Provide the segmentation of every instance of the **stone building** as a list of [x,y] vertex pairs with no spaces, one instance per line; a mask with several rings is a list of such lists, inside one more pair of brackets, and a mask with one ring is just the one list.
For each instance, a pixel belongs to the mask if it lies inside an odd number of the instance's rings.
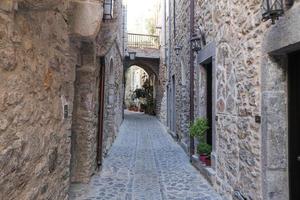
[[68,189],[71,182],[87,182],[101,164],[102,158],[109,148],[115,137],[122,119],[123,93],[124,88],[122,83],[124,50],[123,43],[123,29],[122,1],[115,1],[112,19],[108,19],[103,8],[103,1],[43,0],[39,1],[29,0],[6,0],[0,2],[0,153],[0,199],[56,199],[60,200],[68,198]]
[[[298,199],[297,190],[298,181],[295,177],[299,176],[299,160],[300,150],[295,141],[299,141],[297,121],[299,109],[296,104],[299,94],[297,89],[299,83],[295,76],[299,66],[299,46],[300,4],[299,0],[292,1],[288,0],[284,1],[284,13],[273,25],[271,21],[262,21],[261,1],[250,1],[246,0],[236,1],[175,0],[165,2],[164,35],[165,49],[162,54],[165,58],[162,64],[167,64],[167,71],[163,105],[160,116],[161,121],[165,123],[187,152],[192,153],[195,149],[191,149],[193,142],[188,135],[188,127],[193,118],[208,117],[211,129],[208,133],[208,138],[213,146],[211,167],[199,167],[200,171],[209,179],[216,190],[226,199]],[[191,50],[191,39],[194,32],[202,37],[202,48],[197,54]]]

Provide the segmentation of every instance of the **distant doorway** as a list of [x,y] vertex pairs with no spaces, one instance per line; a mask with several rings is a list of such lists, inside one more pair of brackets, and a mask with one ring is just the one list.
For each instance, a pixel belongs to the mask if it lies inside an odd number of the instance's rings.
[[176,133],[176,90],[175,75],[172,76],[171,91],[171,111],[170,109],[171,113],[170,112],[171,121],[170,128],[173,133]]
[[146,114],[152,115],[156,115],[156,84],[157,86],[156,79],[157,81],[155,74],[145,70],[144,68],[136,65],[133,65],[126,70],[124,74],[125,78],[125,90],[124,107],[128,110],[134,112],[142,112]]
[[300,147],[299,143],[300,139],[300,98],[300,81],[299,77],[300,71],[300,51],[295,52],[289,55],[289,65],[288,69],[289,83],[289,164],[290,198],[292,200],[300,200],[300,192],[299,188],[300,182]]

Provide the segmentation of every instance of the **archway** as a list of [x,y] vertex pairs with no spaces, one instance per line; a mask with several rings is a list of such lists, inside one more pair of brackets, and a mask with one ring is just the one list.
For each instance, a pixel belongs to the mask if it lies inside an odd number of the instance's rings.
[[144,113],[155,115],[156,111],[156,93],[157,81],[156,74],[150,70],[144,67],[136,65],[132,65],[126,69],[124,73],[125,87],[124,104],[124,108],[131,111],[140,112],[146,112]]

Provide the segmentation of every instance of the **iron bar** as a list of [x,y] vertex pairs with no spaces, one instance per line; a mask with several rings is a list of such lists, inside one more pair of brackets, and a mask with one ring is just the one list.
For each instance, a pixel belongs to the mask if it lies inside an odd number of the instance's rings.
[[139,48],[150,48],[159,49],[159,36],[154,35],[138,34],[132,33],[128,33],[128,47]]

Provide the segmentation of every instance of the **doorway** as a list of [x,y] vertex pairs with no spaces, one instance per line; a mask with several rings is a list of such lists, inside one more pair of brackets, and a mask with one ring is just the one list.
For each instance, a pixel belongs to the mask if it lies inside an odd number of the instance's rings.
[[171,116],[171,127],[170,127],[172,132],[175,133],[176,131],[176,90],[175,75],[172,76],[171,89],[171,114],[170,112]]
[[100,65],[99,84],[99,97],[98,104],[99,102],[98,119],[98,125],[97,144],[97,164],[99,168],[102,164],[103,146],[103,125],[104,115],[104,101],[105,95],[104,91],[105,87],[105,60],[106,59],[102,58],[100,60]]
[[212,129],[213,125],[212,122],[213,114],[212,93],[212,63],[210,59],[206,64],[203,65],[205,69],[206,73],[206,117],[208,122],[208,126],[210,127],[207,131],[206,140],[207,144],[212,145]]
[[290,200],[300,200],[300,192],[299,188],[300,182],[300,147],[299,143],[300,139],[300,103],[299,105],[300,99],[300,80],[298,76],[300,72],[300,51],[289,54],[289,65],[288,69],[289,85],[289,140],[289,171],[290,193]]

